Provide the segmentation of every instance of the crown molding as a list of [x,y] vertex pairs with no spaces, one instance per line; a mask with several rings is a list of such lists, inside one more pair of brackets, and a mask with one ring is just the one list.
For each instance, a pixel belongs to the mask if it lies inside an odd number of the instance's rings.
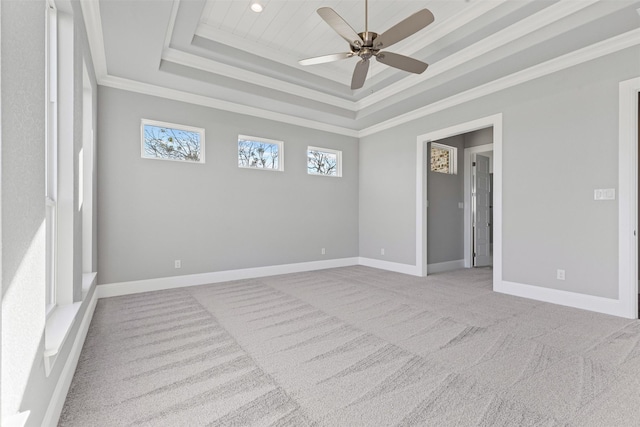
[[341,84],[345,84],[345,76],[341,71],[331,67],[305,67],[298,64],[297,59],[287,54],[267,46],[261,46],[257,48],[255,43],[242,38],[236,37],[213,27],[208,24],[200,22],[194,34],[203,38],[223,44],[232,48],[237,49],[262,58],[283,63],[283,64],[333,81]]
[[[326,67],[305,67],[298,64],[298,58],[269,47],[256,44],[256,43],[215,28],[202,20],[195,31],[196,35],[260,57],[280,62],[284,64],[336,82],[344,85],[350,74],[345,75],[342,70],[337,70]],[[403,55],[409,56],[448,35],[452,28],[458,28],[466,25],[484,14],[509,0],[494,0],[487,2],[474,2],[459,13],[441,23],[432,24],[426,32],[424,37],[413,40],[411,44],[405,44],[399,49],[393,51]],[[373,78],[383,72],[386,68],[374,68],[369,69],[369,78]],[[208,15],[206,8],[202,15]]]
[[355,102],[321,92],[257,73],[225,64],[172,48],[167,48],[162,55],[162,59],[168,61],[189,67],[230,78],[243,81],[273,89],[295,96],[303,97],[311,100],[323,103],[355,112],[357,111],[357,106]]
[[274,112],[263,109],[216,99],[209,97],[141,82],[114,76],[106,76],[99,81],[100,85],[113,88],[184,102],[251,116],[304,127],[352,137],[358,137],[358,131],[356,130],[281,113]]
[[168,49],[170,47],[173,36],[179,5],[180,1],[174,1],[172,7],[171,13],[164,42],[164,49]]
[[253,107],[153,85],[113,76],[104,76],[98,81],[100,85],[194,104],[305,127],[352,137],[362,138],[464,103],[568,68],[640,44],[640,28],[556,58],[434,103],[413,111],[360,130],[351,129]]
[[[98,1],[80,0],[98,84],[105,86],[209,107],[352,137],[365,137],[428,115],[567,68],[630,47],[640,44],[640,29],[636,29],[501,78],[418,109],[389,119],[375,125],[358,130],[241,104],[109,75],[107,68]],[[530,17],[499,32],[490,37],[443,60],[433,66],[437,73],[441,73],[470,59],[488,52],[551,23],[596,3],[599,0],[561,1]],[[388,105],[382,103],[393,94],[414,87],[416,80],[423,81],[428,77],[412,75],[399,82],[356,102],[345,100],[274,79],[284,86],[274,86],[275,81],[269,81],[267,86],[297,96],[301,96],[357,112],[362,108],[378,103],[383,108]],[[209,65],[202,62],[210,60],[168,48],[163,52],[163,58],[211,72]],[[179,0],[175,1],[165,44],[169,43]],[[226,73],[234,72],[231,77],[237,78],[239,72],[252,73],[233,67],[222,70]],[[486,4],[472,15],[470,11],[467,20],[482,10],[486,12],[490,2],[477,2]],[[242,75],[246,81],[250,74]]]
[[640,44],[640,28],[639,28],[553,59],[501,78],[434,103],[361,130],[357,133],[360,138],[374,134],[414,120],[473,100],[526,82],[541,77],[608,55]]
[[80,0],[80,3],[92,58],[94,66],[94,71],[98,82],[107,76],[107,66],[100,12],[98,1],[90,0]]
[[579,1],[561,0],[561,1],[492,35],[439,61],[428,69],[429,71],[420,75],[412,75],[366,97],[357,102],[359,110],[381,103],[392,96],[416,86],[465,63],[506,45],[526,35],[533,33],[541,28],[575,13],[595,3],[600,0],[583,0]]

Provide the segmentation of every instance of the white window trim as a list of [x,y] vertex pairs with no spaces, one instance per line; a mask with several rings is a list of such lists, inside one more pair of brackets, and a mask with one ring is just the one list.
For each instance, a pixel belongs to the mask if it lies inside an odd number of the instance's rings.
[[47,259],[46,278],[46,286],[49,286],[50,298],[45,302],[47,318],[52,313],[56,306],[57,299],[56,296],[57,289],[56,288],[56,267],[57,261],[56,257],[57,251],[55,250],[57,238],[57,206],[55,201],[48,197],[46,199],[46,227],[52,226],[52,230],[47,230],[47,251],[46,255]]
[[[447,174],[453,175],[457,175],[457,148],[452,146],[438,143],[432,141],[430,149],[437,148],[449,151],[449,171]],[[429,164],[429,171],[436,173],[442,173],[444,172],[435,171],[431,170],[431,164]]]
[[[205,129],[196,127],[147,119],[141,119],[141,124],[140,128],[141,136],[141,155],[142,159],[153,160],[158,160],[192,164],[205,164]],[[170,128],[184,131],[198,133],[200,136],[200,160],[198,161],[168,159],[157,157],[149,157],[145,155],[144,139],[145,141],[144,129],[145,125]]]
[[[321,176],[325,177],[338,178],[342,177],[342,151],[338,150],[312,146],[308,146],[306,151],[307,161],[307,174],[313,176]],[[309,172],[308,165],[308,159],[309,151],[316,151],[336,155],[336,174],[332,175],[322,174]]]
[[82,116],[83,130],[83,147],[81,151],[82,154],[79,160],[79,164],[84,166],[79,172],[79,183],[83,184],[81,190],[79,187],[79,200],[81,200],[82,226],[82,270],[84,274],[93,272],[93,233],[95,228],[93,207],[94,197],[93,191],[94,179],[94,159],[95,145],[93,127],[93,93],[87,67],[86,60],[83,60],[83,112]]
[[46,132],[45,201],[47,231],[46,254],[46,282],[47,290],[45,294],[48,298],[45,302],[47,318],[51,315],[57,305],[57,290],[56,286],[57,268],[57,212],[58,140],[57,135],[58,131],[57,96],[57,69],[58,65],[57,56],[57,11],[53,2],[48,2],[47,7],[46,34],[46,45],[47,49],[46,62],[46,79],[47,113],[45,119]]
[[[47,247],[46,251],[47,275],[46,281],[50,298],[45,303],[46,316],[44,356],[45,374],[49,377],[58,353],[68,334],[73,322],[68,320],[69,307],[73,306],[73,282],[69,279],[70,239],[59,239],[60,234],[66,236],[73,216],[73,206],[69,206],[68,200],[73,198],[73,167],[69,168],[69,160],[73,161],[73,144],[71,144],[69,119],[72,115],[72,108],[69,108],[72,97],[68,90],[73,79],[73,43],[70,47],[60,40],[67,41],[73,37],[73,21],[63,14],[59,13],[51,0],[47,3],[46,44],[47,48],[46,63],[47,112],[46,117],[46,162],[45,203],[47,228]],[[67,200],[60,204],[61,199]]]
[[244,135],[239,134],[238,137],[238,144],[242,140],[253,141],[253,142],[269,144],[274,144],[278,146],[278,168],[263,168],[252,166],[243,166],[238,163],[238,167],[242,169],[246,169],[257,170],[281,172],[284,171],[284,142],[279,140],[275,140],[266,138]]

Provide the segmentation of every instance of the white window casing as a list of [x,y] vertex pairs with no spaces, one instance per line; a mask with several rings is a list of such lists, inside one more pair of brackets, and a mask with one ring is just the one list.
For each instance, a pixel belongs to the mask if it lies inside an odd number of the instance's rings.
[[282,141],[259,137],[243,135],[238,135],[238,168],[257,169],[271,171],[284,171],[284,142]]
[[335,177],[342,177],[342,151],[319,147],[309,146],[307,149],[307,172],[309,175],[313,175]]

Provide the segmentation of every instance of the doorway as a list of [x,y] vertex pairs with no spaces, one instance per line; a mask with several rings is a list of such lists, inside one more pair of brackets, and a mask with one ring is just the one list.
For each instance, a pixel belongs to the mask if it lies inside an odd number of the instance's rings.
[[[501,167],[502,151],[502,114],[495,115],[460,124],[419,136],[417,140],[417,175],[416,187],[417,191],[416,210],[416,263],[418,275],[425,276],[430,272],[427,263],[428,248],[427,217],[428,196],[427,185],[427,149],[428,143],[454,136],[489,128],[493,128],[493,143],[490,148],[476,149],[476,152],[493,152],[492,206],[493,218],[491,230],[493,237],[492,257],[493,271],[493,287],[502,282],[501,264],[502,260],[502,209],[501,193],[502,189],[502,171]],[[472,263],[471,250],[472,245],[471,234],[471,186],[470,182],[471,174],[470,163],[465,157],[464,172],[465,176],[464,185],[465,196],[463,204],[464,214],[464,267],[471,267]]]

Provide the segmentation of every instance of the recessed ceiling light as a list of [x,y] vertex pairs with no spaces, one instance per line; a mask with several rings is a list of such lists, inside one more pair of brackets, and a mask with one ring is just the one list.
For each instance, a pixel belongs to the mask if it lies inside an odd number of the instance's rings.
[[253,1],[255,2],[252,2],[250,7],[253,12],[259,13],[263,11],[263,7],[261,3],[257,1]]

